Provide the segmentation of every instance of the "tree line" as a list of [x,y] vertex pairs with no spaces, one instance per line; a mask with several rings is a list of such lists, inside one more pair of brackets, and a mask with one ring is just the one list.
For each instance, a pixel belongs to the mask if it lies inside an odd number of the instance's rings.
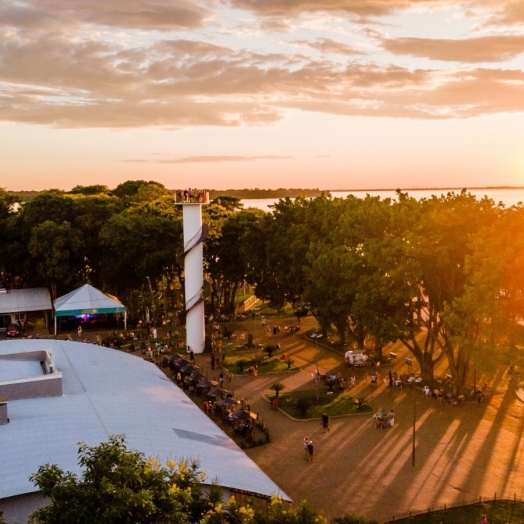
[[[493,352],[513,356],[520,343],[524,276],[523,206],[505,207],[487,198],[479,200],[465,191],[417,200],[399,191],[395,199],[319,196],[280,199],[267,213],[257,209],[245,209],[236,197],[219,196],[203,208],[204,220],[209,226],[209,235],[204,247],[206,310],[233,313],[239,290],[247,282],[259,297],[279,309],[290,303],[296,311],[310,310],[325,332],[335,331],[342,345],[350,340],[362,348],[372,345],[380,356],[387,343],[400,340],[420,365],[423,378],[432,380],[435,366],[444,358],[453,377],[456,393],[463,393],[471,361]],[[0,190],[0,275],[2,287],[48,286],[54,298],[86,282],[117,295],[137,316],[144,303],[151,304],[146,279],[152,281],[155,298],[171,305],[183,301],[183,241],[181,208],[173,205],[173,193],[157,182],[128,181],[111,190],[104,186],[78,186],[69,192],[54,190],[42,192],[26,203]]]

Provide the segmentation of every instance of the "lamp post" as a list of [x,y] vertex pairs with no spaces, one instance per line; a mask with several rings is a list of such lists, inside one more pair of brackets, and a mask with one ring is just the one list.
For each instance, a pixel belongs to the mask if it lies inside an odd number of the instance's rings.
[[415,464],[415,446],[416,424],[416,380],[413,376],[413,417],[412,440],[412,465],[414,468]]
[[256,340],[257,336],[257,318],[258,310],[261,308],[253,308],[254,315],[255,319],[254,340],[253,339],[254,347],[254,358],[255,366],[257,366],[257,344]]
[[311,338],[315,339],[316,351],[316,371],[317,393],[317,404],[321,403],[320,402],[319,399],[319,387],[320,383],[319,364],[318,339],[323,337],[321,336],[324,336],[320,333],[315,333],[311,335]]
[[157,339],[156,324],[156,304],[155,293],[153,292],[149,276],[146,276],[148,283],[152,299],[152,305],[153,325],[153,338]]

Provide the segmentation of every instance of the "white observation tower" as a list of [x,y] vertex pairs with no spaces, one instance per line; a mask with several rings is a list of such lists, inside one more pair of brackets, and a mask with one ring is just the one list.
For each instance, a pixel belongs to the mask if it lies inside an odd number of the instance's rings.
[[209,192],[189,189],[185,191],[176,191],[175,198],[175,203],[183,207],[183,223],[184,245],[182,256],[184,256],[186,328],[186,344],[188,352],[192,350],[196,353],[203,353],[205,344],[205,328],[203,282],[203,241],[208,237],[208,227],[202,223],[202,204],[209,204]]

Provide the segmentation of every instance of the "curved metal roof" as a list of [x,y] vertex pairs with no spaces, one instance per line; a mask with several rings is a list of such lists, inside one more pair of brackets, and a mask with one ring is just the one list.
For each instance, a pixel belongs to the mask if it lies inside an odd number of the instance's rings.
[[81,470],[77,462],[78,441],[82,441],[91,447],[107,440],[108,436],[114,434],[125,434],[128,447],[159,458],[164,464],[169,459],[199,459],[201,470],[206,472],[209,483],[215,478],[224,487],[270,496],[276,494],[290,500],[265,473],[169,379],[154,365],[139,357],[108,348],[77,342],[53,340],[11,340],[0,343],[0,356],[15,352],[28,353],[40,350],[50,350],[57,369],[63,376],[63,396],[20,400],[8,402],[9,423],[0,427],[0,499],[37,491],[28,478],[44,463],[56,464],[64,470],[79,474]]

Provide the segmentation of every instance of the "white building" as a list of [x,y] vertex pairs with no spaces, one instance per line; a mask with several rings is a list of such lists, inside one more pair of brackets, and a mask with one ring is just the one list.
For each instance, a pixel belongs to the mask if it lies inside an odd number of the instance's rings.
[[10,340],[0,343],[0,508],[9,523],[26,522],[29,514],[45,502],[28,478],[43,464],[56,464],[65,471],[82,474],[77,461],[78,442],[83,441],[90,447],[106,440],[113,434],[125,434],[128,447],[159,458],[164,464],[168,459],[199,459],[201,470],[206,472],[208,481],[218,479],[226,497],[235,492],[245,492],[268,497],[277,493],[285,500],[290,500],[253,461],[170,380],[154,365],[139,357],[104,347],[68,341],[48,340]]

